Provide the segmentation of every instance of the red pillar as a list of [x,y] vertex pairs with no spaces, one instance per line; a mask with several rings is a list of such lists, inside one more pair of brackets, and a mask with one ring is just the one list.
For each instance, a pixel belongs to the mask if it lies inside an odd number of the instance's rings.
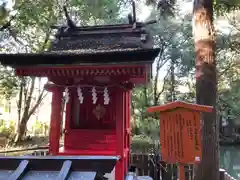
[[61,115],[62,105],[62,98],[63,94],[62,89],[58,87],[55,87],[51,89],[52,94],[51,111],[51,119],[50,126],[49,145],[49,153],[52,155],[56,155],[59,153],[59,149],[60,131],[60,127],[61,129],[60,123],[62,119]]
[[124,114],[123,112],[124,118],[124,172],[127,172],[127,160],[126,162],[127,158],[127,147],[128,149],[127,144],[127,138],[126,140],[127,134],[127,93],[125,90],[123,96],[124,99],[123,104],[123,108],[124,108],[123,110]]
[[116,98],[116,131],[117,145],[116,154],[120,156],[122,158],[117,162],[116,166],[115,171],[115,180],[124,180],[125,171],[124,166],[125,162],[124,161],[124,93],[121,89],[119,90],[118,90]]
[[128,171],[129,166],[130,162],[130,143],[131,129],[130,125],[131,117],[131,105],[130,107],[131,99],[131,90],[128,90],[126,93],[126,140],[125,144],[126,142],[126,147],[128,148],[126,160],[126,170]]
[[128,91],[124,92],[124,143],[125,153],[124,151],[125,159],[125,172],[127,172],[128,171],[130,154],[130,95],[131,91],[130,90],[126,90]]

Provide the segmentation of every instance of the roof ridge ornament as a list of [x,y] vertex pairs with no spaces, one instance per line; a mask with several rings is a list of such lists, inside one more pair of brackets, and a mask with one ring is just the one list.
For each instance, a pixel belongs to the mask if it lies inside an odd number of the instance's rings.
[[67,24],[68,28],[73,29],[77,27],[76,25],[70,17],[68,12],[67,9],[66,5],[64,5],[63,8],[65,16],[67,20]]
[[132,0],[132,13],[130,13],[128,14],[128,18],[129,24],[133,25],[133,29],[136,29],[136,22],[137,24],[136,19],[136,11],[135,2],[136,1]]
[[[132,0],[132,13],[130,13],[128,14],[128,18],[129,24],[132,24],[133,25],[133,29],[136,29],[137,24],[136,13],[136,7],[135,2],[136,1]],[[146,22],[142,24],[149,25],[154,24],[158,22],[155,20],[149,20]]]

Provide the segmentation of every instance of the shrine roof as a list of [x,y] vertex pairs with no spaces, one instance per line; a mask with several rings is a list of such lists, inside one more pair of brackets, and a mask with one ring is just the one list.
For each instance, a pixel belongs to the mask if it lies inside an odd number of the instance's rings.
[[24,66],[53,65],[74,65],[89,64],[93,65],[102,64],[142,63],[151,64],[159,53],[160,49],[158,48],[154,48],[153,38],[150,34],[147,28],[147,24],[136,22],[131,24],[104,25],[98,26],[90,26],[80,27],[76,26],[72,27],[68,26],[56,26],[54,27],[57,31],[54,38],[51,43],[50,48],[46,51],[39,53],[27,53],[5,54],[0,54],[0,62],[4,65],[15,67]]
[[148,49],[153,47],[153,39],[146,28],[146,25],[142,23],[136,23],[135,25],[131,24],[108,25],[98,26],[76,27],[75,28],[59,27],[57,28],[57,32],[51,46],[49,50],[52,51],[70,50],[83,49],[106,50],[115,49],[138,48],[144,49],[146,48]]
[[108,25],[100,26],[95,26],[77,27],[71,28],[63,26],[57,27],[57,31],[55,38],[52,42],[50,47],[47,51],[39,53],[28,53],[6,54],[0,54],[0,60],[3,65],[7,65],[15,67],[20,66],[46,65],[72,64],[83,64],[124,63],[137,63],[144,62],[149,64],[152,63],[159,52],[159,48],[153,48],[153,38],[146,29],[145,24],[141,23],[136,23],[135,25],[131,24]]
[[104,50],[84,49],[75,50],[55,51],[51,51],[39,53],[28,53],[6,54],[0,54],[0,60],[3,65],[7,65],[15,67],[20,66],[46,65],[72,65],[91,64],[95,65],[100,64],[123,64],[128,63],[126,64],[133,63],[145,63],[149,64],[152,63],[159,52],[159,48],[151,49],[129,48],[124,49],[112,49]]
[[167,104],[159,106],[155,106],[148,108],[148,112],[161,112],[175,110],[173,109],[180,108],[189,109],[189,110],[205,112],[211,112],[213,111],[213,107],[211,106],[201,105],[189,103],[184,102],[180,101],[174,101],[176,102],[171,102]]

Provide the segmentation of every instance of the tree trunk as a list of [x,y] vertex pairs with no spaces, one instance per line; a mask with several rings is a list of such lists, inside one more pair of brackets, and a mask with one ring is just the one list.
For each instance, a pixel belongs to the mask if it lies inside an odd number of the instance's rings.
[[25,133],[27,129],[27,124],[25,119],[22,119],[18,127],[18,130],[16,135],[15,138],[14,142],[17,143],[18,143],[23,140]]
[[219,129],[220,137],[223,136],[223,125],[222,127],[223,121],[223,116],[221,114],[219,117]]
[[195,44],[196,58],[196,100],[198,104],[214,106],[214,113],[203,113],[202,116],[202,123],[203,121],[202,132],[203,158],[200,164],[196,169],[195,174],[195,180],[201,180],[205,179],[214,180],[219,180],[219,136],[218,125],[216,115],[216,109],[217,87],[216,69],[215,54],[214,55],[215,47],[215,35],[213,21],[213,2],[210,0],[194,0],[193,15],[193,35]]
[[235,139],[233,136],[233,131],[234,133],[233,129],[234,131],[234,121],[233,123],[234,120],[230,118],[228,118],[227,123],[228,121],[227,130],[226,136],[231,138],[234,139]]
[[[13,142],[17,143],[24,139],[23,138],[25,134],[28,120],[29,120],[30,116],[30,112],[31,108],[30,110],[32,99],[33,93],[35,85],[35,78],[31,78],[31,85],[29,91],[30,92],[26,91],[25,96],[27,96],[28,97],[24,99],[26,99],[25,102],[23,110],[23,112],[20,123],[18,127],[18,129],[17,133],[15,137],[15,141]],[[36,110],[35,108],[34,111]]]
[[170,90],[171,88],[170,92],[171,96],[171,100],[172,102],[176,100],[175,85],[176,87],[175,76],[175,61],[173,56],[171,59],[170,73],[171,75],[171,86]]
[[21,80],[19,94],[19,98],[17,102],[17,106],[18,118],[15,129],[15,133],[19,132],[18,131],[18,128],[20,124],[21,119],[21,115],[22,111],[21,113],[22,107],[23,95],[23,91],[25,83],[25,82],[24,78],[19,79]]

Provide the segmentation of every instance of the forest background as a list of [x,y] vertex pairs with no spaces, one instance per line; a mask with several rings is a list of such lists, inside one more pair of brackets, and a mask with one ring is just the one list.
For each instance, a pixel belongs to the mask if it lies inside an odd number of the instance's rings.
[[[195,102],[196,91],[195,82],[195,57],[194,44],[192,38],[192,2],[179,0],[172,5],[170,10],[160,9],[155,2],[141,1],[136,1],[137,7],[137,17],[139,21],[158,20],[156,24],[149,26],[151,33],[154,37],[156,46],[160,48],[160,52],[153,65],[154,76],[152,80],[148,85],[137,87],[132,94],[132,113],[133,131],[137,137],[149,139],[158,139],[159,124],[157,120],[152,120],[152,117],[146,112],[146,108],[152,105],[157,105],[176,100],[182,100],[190,102]],[[1,28],[0,29],[0,49],[1,53],[32,52],[40,52],[47,49],[53,37],[55,31],[50,26],[58,24],[65,24],[66,20],[62,10],[63,1],[35,1],[33,3],[27,0],[21,0],[16,2],[1,0],[0,5]],[[216,58],[218,69],[218,103],[219,118],[223,125],[238,127],[240,123],[239,119],[240,115],[240,75],[239,48],[240,27],[239,29],[240,13],[238,10],[225,11],[214,13],[217,38]],[[42,107],[43,99],[48,95],[43,86],[45,79],[33,78],[21,78],[14,76],[13,70],[5,67],[0,67],[0,85],[1,105],[3,109],[2,114],[11,113],[17,113],[16,119],[11,119],[7,118],[11,123],[2,121],[1,131],[7,134],[17,132],[18,124],[27,124],[33,115],[37,127],[32,129],[45,129],[49,122],[41,123],[36,117],[37,110]],[[128,23],[127,15],[131,10],[130,2],[117,0],[92,1],[86,0],[68,0],[70,14],[78,25],[93,25],[123,23]],[[33,133],[42,133],[46,130],[38,130]],[[15,107],[13,111],[9,111],[13,105]]]
[[[149,115],[145,109],[150,106],[162,104],[176,100],[183,100],[189,102],[196,102],[195,63],[195,49],[192,32],[192,16],[193,2],[185,0],[165,0],[153,1],[155,0],[136,1],[137,7],[137,16],[140,21],[157,20],[156,24],[149,26],[149,29],[154,37],[155,42],[155,46],[160,48],[160,52],[153,65],[154,76],[152,80],[149,84],[137,87],[132,94],[132,131],[134,135],[133,141],[137,150],[140,146],[146,148],[157,142],[159,138],[159,122],[156,118]],[[14,2],[10,0],[0,0],[0,49],[1,53],[34,52],[40,52],[46,50],[49,46],[55,32],[51,27],[53,25],[66,23],[62,5],[67,2],[71,16],[78,25],[94,25],[124,23],[128,23],[127,13],[131,11],[130,6],[131,1],[123,0],[103,0],[99,1],[91,0],[69,0],[65,2],[58,0],[49,1],[45,0],[17,0]],[[214,9],[214,22],[216,34],[216,41],[215,56],[217,67],[218,90],[216,107],[220,129],[220,138],[224,138],[221,131],[221,126],[229,126],[227,134],[230,137],[240,129],[240,64],[239,57],[240,35],[240,19],[239,2],[236,0],[229,3],[226,1],[213,1]],[[34,117],[40,108],[47,105],[42,103],[49,95],[44,89],[42,83],[47,80],[37,78],[29,77],[20,78],[15,76],[12,69],[0,66],[0,86],[1,104],[5,112],[18,114],[14,120],[3,116],[0,130],[2,135],[19,142],[25,138],[26,133],[38,135],[39,134],[46,136],[49,122],[44,123]],[[27,129],[27,125],[32,121],[36,122],[33,129]],[[10,111],[12,104],[15,104],[15,111]],[[18,131],[21,127],[24,131]],[[146,16],[145,12],[149,12]]]

